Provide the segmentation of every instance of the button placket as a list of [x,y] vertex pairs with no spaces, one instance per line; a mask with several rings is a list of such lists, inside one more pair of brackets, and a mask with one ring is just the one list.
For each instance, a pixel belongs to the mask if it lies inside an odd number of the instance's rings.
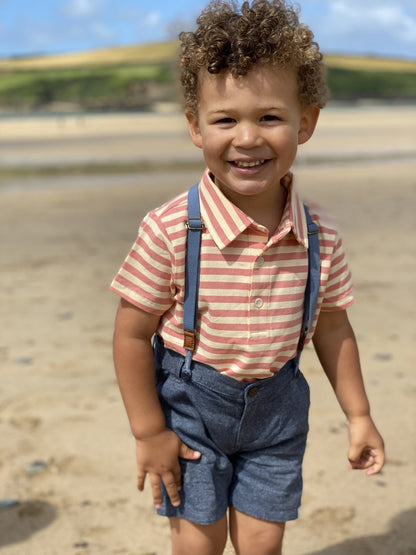
[[259,337],[267,334],[263,321],[267,314],[267,302],[268,298],[265,292],[268,285],[269,279],[266,261],[264,254],[267,249],[266,243],[256,245],[258,249],[254,255],[251,264],[252,271],[250,289],[250,298],[249,321],[248,328],[250,337]]
[[[264,300],[262,297],[254,295],[254,306],[256,310],[261,309],[264,305]],[[259,270],[264,266],[265,260],[263,256],[259,255],[256,260],[255,265],[255,269]]]

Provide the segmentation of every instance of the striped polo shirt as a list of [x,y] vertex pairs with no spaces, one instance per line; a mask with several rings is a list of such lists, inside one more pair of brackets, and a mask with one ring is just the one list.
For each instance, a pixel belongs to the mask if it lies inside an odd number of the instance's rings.
[[[197,340],[194,359],[212,366],[219,371],[239,380],[263,379],[269,377],[295,356],[301,328],[308,263],[308,240],[306,219],[302,202],[293,185],[292,175],[288,174],[282,181],[288,192],[287,201],[280,224],[270,239],[268,229],[254,221],[229,201],[214,183],[207,169],[202,178],[199,188],[201,215],[206,228],[202,232],[198,308]],[[146,215],[140,226],[138,236],[121,268],[111,284],[111,289],[140,309],[161,317],[158,331],[167,347],[183,354],[183,320],[187,206],[187,191]],[[334,225],[314,208],[310,208],[312,219],[319,225],[321,271],[319,299],[314,323],[307,339],[312,336],[320,310],[328,311],[346,309],[353,301],[351,275],[346,261],[341,239]]]

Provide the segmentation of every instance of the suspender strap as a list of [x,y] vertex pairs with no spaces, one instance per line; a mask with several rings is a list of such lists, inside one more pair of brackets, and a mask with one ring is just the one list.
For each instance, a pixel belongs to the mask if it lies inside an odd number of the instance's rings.
[[307,222],[309,247],[308,248],[308,274],[305,292],[304,309],[301,333],[299,340],[295,359],[296,373],[299,374],[299,364],[300,358],[308,332],[312,327],[318,301],[320,282],[320,263],[319,240],[319,227],[314,223],[305,204],[304,209]]
[[186,353],[185,360],[185,364],[182,373],[184,379],[190,379],[191,373],[191,368],[192,354],[195,348],[196,338],[197,312],[197,306],[199,282],[200,253],[201,235],[204,225],[201,219],[198,189],[198,184],[196,184],[188,191],[188,218],[186,225],[188,230],[187,235],[186,257],[185,278],[184,322],[184,345]]
[[[185,280],[184,321],[184,345],[186,353],[184,366],[182,370],[182,376],[185,380],[191,378],[191,369],[192,355],[195,348],[196,340],[197,313],[198,309],[197,304],[198,298],[201,236],[204,226],[201,218],[199,202],[198,184],[196,184],[188,191],[188,218],[186,225],[188,230],[187,237]],[[309,243],[308,254],[308,274],[305,292],[305,301],[302,328],[295,359],[296,368],[298,369],[300,357],[306,337],[312,326],[318,300],[320,280],[320,262],[318,226],[313,221],[305,204],[304,207],[307,222]]]
[[304,207],[307,223],[309,244],[308,253],[308,275],[305,293],[305,305],[303,317],[302,330],[306,335],[310,330],[312,326],[318,300],[320,280],[320,264],[319,241],[319,228],[313,221],[305,204]]

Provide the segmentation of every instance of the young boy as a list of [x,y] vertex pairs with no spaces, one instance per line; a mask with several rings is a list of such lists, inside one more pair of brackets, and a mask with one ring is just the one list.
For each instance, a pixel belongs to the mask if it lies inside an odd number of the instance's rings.
[[[234,2],[214,2],[200,15],[195,33],[182,33],[182,81],[188,125],[193,143],[202,150],[208,167],[199,184],[201,242],[196,334],[184,330],[185,270],[188,212],[186,192],[145,216],[138,237],[111,287],[122,297],[116,319],[114,339],[115,370],[136,444],[139,491],[148,474],[156,510],[170,519],[173,554],[212,555],[224,552],[228,526],[236,554],[280,554],[286,520],[296,519],[302,490],[301,468],[308,428],[309,388],[298,367],[304,311],[310,297],[308,279],[308,246],[312,251],[313,235],[308,235],[306,213],[296,191],[290,171],[299,144],[305,143],[311,136],[327,96],[321,55],[310,30],[299,23],[296,12],[282,0],[255,0],[238,8]],[[350,275],[339,234],[316,209],[308,209],[319,233],[319,296],[314,316],[306,324],[306,342],[311,340],[348,421],[350,445],[348,456],[352,468],[367,469],[367,474],[379,473],[384,463],[384,443],[372,420],[362,378],[356,343],[346,312],[353,300]]]

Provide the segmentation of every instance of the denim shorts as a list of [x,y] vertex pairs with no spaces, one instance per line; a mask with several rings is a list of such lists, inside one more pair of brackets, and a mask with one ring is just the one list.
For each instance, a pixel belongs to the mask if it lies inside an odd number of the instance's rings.
[[192,379],[184,380],[181,374],[184,356],[163,347],[160,339],[155,342],[155,358],[158,393],[168,426],[190,447],[201,452],[201,459],[191,461],[180,459],[183,477],[180,507],[173,507],[163,490],[163,507],[157,511],[163,516],[184,518],[194,523],[208,525],[216,522],[224,516],[229,506],[254,517],[268,521],[283,522],[297,518],[302,492],[302,464],[308,430],[309,387],[303,375],[295,372],[293,361],[289,361],[275,376],[251,383],[240,382],[222,374],[208,365],[192,361]]

